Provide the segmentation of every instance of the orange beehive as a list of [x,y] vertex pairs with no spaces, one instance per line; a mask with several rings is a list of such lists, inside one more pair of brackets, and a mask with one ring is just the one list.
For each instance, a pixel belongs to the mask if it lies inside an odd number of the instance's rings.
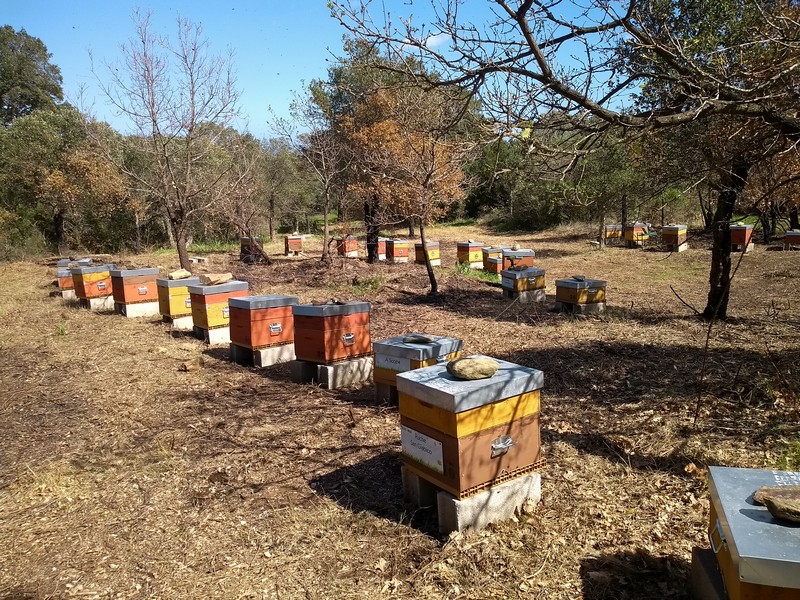
[[484,258],[484,268],[487,272],[497,274],[501,274],[503,267],[503,256],[498,256],[496,257]]
[[350,257],[357,257],[358,253],[358,240],[353,236],[348,236],[337,240],[337,252],[339,256]]
[[409,259],[409,242],[404,240],[394,240],[388,239],[386,243],[387,260],[392,262],[401,263],[406,263]]
[[746,246],[750,244],[752,239],[753,229],[753,225],[740,225],[731,225],[730,229],[731,245]]
[[156,268],[146,268],[140,269],[110,270],[114,303],[125,304],[131,304],[158,301],[157,278],[160,271]]
[[500,262],[501,268],[495,272],[499,273],[502,269],[502,261],[503,250],[508,248],[505,246],[501,246],[497,247],[483,247],[482,252],[483,266],[485,270],[490,270],[488,260],[496,258],[500,258],[501,260]]
[[255,350],[292,343],[294,339],[294,327],[292,307],[298,304],[299,299],[293,296],[273,295],[262,295],[229,299],[230,319],[230,336],[231,342],[237,345]]
[[114,267],[114,265],[106,264],[106,265],[75,267],[69,270],[71,271],[75,293],[77,298],[86,300],[94,298],[104,298],[112,295],[112,285],[110,272]]
[[626,241],[637,244],[642,244],[647,237],[648,226],[644,223],[637,222],[633,223],[629,223],[625,228],[624,237]]
[[293,305],[295,339],[295,354],[297,359],[322,364],[328,364],[337,361],[369,355],[371,349],[370,326],[370,302],[349,302],[318,305]]
[[387,238],[380,237],[378,241],[378,260],[386,260],[387,256]]
[[303,237],[299,235],[293,235],[291,236],[287,236],[284,238],[285,244],[285,255],[295,254],[303,252]]
[[519,250],[504,249],[502,253],[503,262],[502,263],[502,270],[507,270],[513,268],[513,267],[534,266],[535,251],[529,249]]
[[66,268],[58,268],[57,271],[57,282],[59,290],[74,290],[74,285],[72,275],[70,269]]
[[687,225],[669,225],[662,228],[662,243],[668,246],[679,246],[687,241]]

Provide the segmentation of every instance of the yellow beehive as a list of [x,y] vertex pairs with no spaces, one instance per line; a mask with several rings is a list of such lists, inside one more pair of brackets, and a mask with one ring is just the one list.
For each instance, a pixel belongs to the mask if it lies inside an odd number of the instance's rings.
[[191,315],[192,313],[190,294],[188,288],[189,285],[200,285],[199,277],[191,277],[186,279],[176,280],[172,280],[164,278],[160,278],[156,280],[158,291],[159,312],[163,316],[172,319]]

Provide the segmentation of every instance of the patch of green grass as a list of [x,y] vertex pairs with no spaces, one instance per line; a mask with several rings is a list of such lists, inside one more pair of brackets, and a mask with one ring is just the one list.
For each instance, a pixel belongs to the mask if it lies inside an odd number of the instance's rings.
[[175,248],[160,248],[154,251],[153,250],[153,254],[158,255],[172,255],[177,254],[177,252]]
[[363,296],[377,292],[384,286],[385,282],[384,277],[378,276],[364,278],[355,277],[349,286],[345,288],[357,295]]
[[800,437],[794,441],[789,443],[778,461],[778,466],[781,470],[792,471],[800,471]]
[[471,268],[468,263],[458,263],[454,270],[454,272],[462,275],[483,281],[500,284],[501,282],[501,276],[498,274],[488,272],[484,270]]
[[447,222],[443,222],[439,224],[440,226],[451,227],[466,227],[475,225],[476,221],[474,220],[476,219],[464,218],[453,221]]
[[67,335],[67,331],[66,322],[64,319],[61,319],[58,326],[57,331],[57,335],[60,336],[65,336]]
[[209,240],[211,241],[196,242],[188,246],[187,251],[197,253],[210,252],[224,252],[237,251],[240,247],[238,242],[231,242],[215,240]]

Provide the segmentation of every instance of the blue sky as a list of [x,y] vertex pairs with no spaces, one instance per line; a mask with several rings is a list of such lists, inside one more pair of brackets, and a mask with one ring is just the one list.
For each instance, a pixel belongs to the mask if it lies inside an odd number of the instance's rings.
[[120,131],[125,131],[124,121],[115,118],[95,86],[89,55],[91,49],[96,61],[114,62],[119,55],[119,47],[134,34],[133,10],[138,7],[143,11],[152,10],[155,30],[164,35],[175,36],[177,15],[201,24],[214,52],[225,52],[228,47],[233,48],[239,88],[242,93],[242,111],[249,122],[247,129],[258,137],[269,137],[268,110],[270,105],[279,116],[287,116],[292,91],[301,91],[304,81],[325,77],[333,54],[340,54],[343,29],[330,15],[324,0],[297,2],[286,0],[199,1],[175,0],[146,4],[121,0],[5,0],[0,11],[0,25],[10,25],[18,30],[22,28],[44,42],[52,56],[51,62],[61,69],[65,94],[70,99],[74,99],[83,85],[86,89],[85,97],[94,98],[93,111],[98,117],[108,121]]

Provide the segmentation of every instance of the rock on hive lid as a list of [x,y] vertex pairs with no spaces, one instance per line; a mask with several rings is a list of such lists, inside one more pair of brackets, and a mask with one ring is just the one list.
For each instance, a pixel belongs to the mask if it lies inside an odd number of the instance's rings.
[[227,293],[244,290],[248,290],[249,286],[246,281],[232,280],[225,283],[217,285],[189,285],[188,289],[191,294],[208,295],[223,293]]
[[115,269],[115,264],[103,264],[105,265],[89,266],[83,266],[73,267],[69,270],[73,273],[86,274],[103,272],[108,271]]
[[173,280],[166,278],[158,278],[156,281],[158,287],[174,288],[181,287],[195,286],[200,285],[199,277],[196,276],[183,279]]
[[461,350],[462,343],[460,339],[432,335],[427,336],[435,340],[429,343],[412,343],[402,341],[409,335],[424,335],[422,334],[408,334],[373,342],[373,353],[420,361],[443,356]]
[[229,306],[251,310],[288,306],[289,305],[297,305],[300,299],[294,296],[278,295],[256,295],[239,298],[233,298],[229,299]]
[[573,276],[573,278],[556,280],[555,285],[559,287],[578,289],[583,289],[599,287],[601,288],[606,287],[607,283],[606,281],[602,280],[588,278],[581,276]]
[[537,277],[545,275],[545,270],[540,268],[530,266],[523,269],[509,269],[501,271],[502,278],[515,279],[521,279],[533,277]]
[[368,302],[363,302],[353,301],[355,302],[337,303],[333,303],[317,305],[293,305],[293,315],[323,317],[348,315],[366,312],[370,312],[372,305]]
[[[544,376],[542,371],[497,359],[493,359],[501,366],[491,378],[475,380],[459,380],[448,373],[445,365],[437,365],[397,374],[397,391],[404,393],[450,412],[457,413],[489,404],[514,396],[542,388]],[[474,357],[489,358],[480,355]]]
[[131,277],[138,276],[159,275],[159,269],[155,268],[142,268],[140,269],[115,269],[110,271],[111,277]]

